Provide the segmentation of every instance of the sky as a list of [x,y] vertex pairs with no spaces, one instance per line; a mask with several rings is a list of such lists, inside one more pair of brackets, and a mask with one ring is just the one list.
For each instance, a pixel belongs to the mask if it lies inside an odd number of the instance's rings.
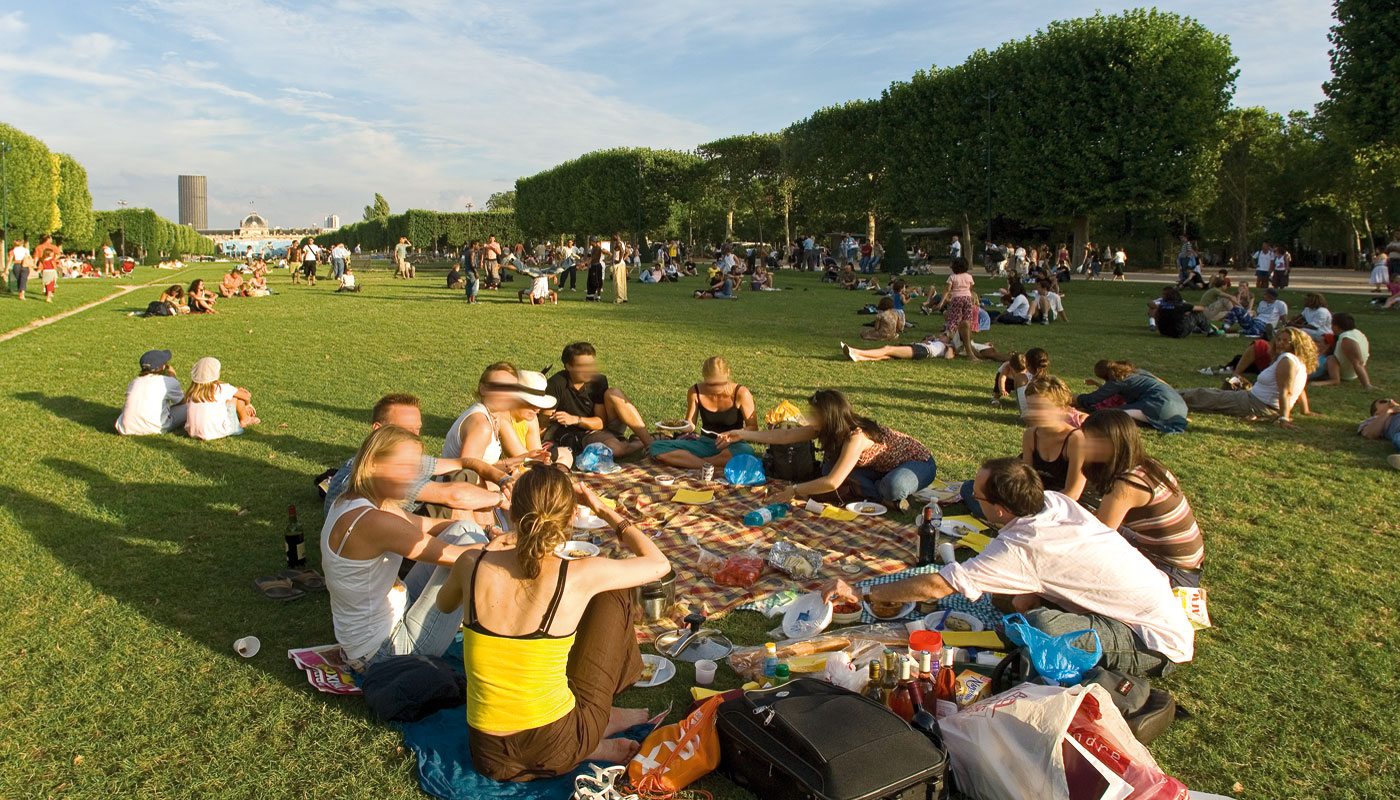
[[[330,213],[352,223],[380,191],[393,209],[481,210],[491,193],[511,188],[515,180],[591,150],[619,146],[688,149],[719,136],[780,129],[824,106],[870,96],[923,68],[960,64],[971,52],[1032,34],[1053,20],[1121,10],[1078,0],[845,0],[675,0],[627,3],[604,0],[480,2],[467,0],[342,0],[313,4],[259,0],[20,0],[0,17],[0,119],[75,157],[86,167],[96,208],[115,208],[120,199],[177,218],[176,175],[207,175],[209,226],[232,227],[253,207],[274,226],[318,226]],[[1330,73],[1327,53],[1332,4],[1326,0],[1182,0],[1157,7],[1186,15],[1229,37],[1240,69],[1233,103],[1279,111],[1313,108]]]

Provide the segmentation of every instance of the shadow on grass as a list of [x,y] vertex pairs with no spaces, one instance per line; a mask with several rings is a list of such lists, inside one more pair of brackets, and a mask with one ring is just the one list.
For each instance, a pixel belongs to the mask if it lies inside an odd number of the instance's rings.
[[38,392],[18,392],[13,397],[39,407],[47,412],[101,432],[115,435],[114,425],[117,418],[122,413],[120,407],[112,407],[73,396],[48,396]]
[[[292,398],[287,403],[309,410],[327,413],[343,418],[352,424],[349,429],[355,438],[356,444],[368,435],[372,408],[355,408],[334,405],[317,401],[310,401]],[[456,420],[456,416],[448,417],[421,411],[424,431],[430,434],[444,436]],[[463,410],[471,403],[465,398]]]

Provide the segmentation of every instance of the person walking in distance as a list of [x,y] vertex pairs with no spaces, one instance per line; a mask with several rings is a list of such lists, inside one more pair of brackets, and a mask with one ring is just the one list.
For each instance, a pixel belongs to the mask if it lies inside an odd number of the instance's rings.
[[412,268],[408,261],[408,250],[412,246],[407,238],[401,236],[394,248],[394,257],[396,268],[395,278],[401,278],[406,279],[412,277]]
[[502,252],[502,247],[496,240],[495,235],[490,235],[487,242],[483,247],[483,255],[486,273],[486,289],[498,289],[500,284],[499,262]]
[[589,260],[586,289],[586,302],[599,302],[604,280],[604,252],[599,242],[595,238],[590,242],[589,255]]
[[627,303],[627,264],[628,248],[619,234],[615,234],[611,242],[612,273],[615,287],[615,304]]
[[574,245],[573,240],[569,238],[567,242],[557,247],[554,253],[554,258],[559,270],[557,276],[558,286],[562,291],[566,275],[569,282],[569,291],[576,291],[578,252]]

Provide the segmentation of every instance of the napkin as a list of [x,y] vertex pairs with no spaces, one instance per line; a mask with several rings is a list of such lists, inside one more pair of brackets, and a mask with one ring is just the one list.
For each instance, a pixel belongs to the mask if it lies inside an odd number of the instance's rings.
[[962,631],[942,631],[941,635],[945,645],[955,647],[972,647],[988,649],[999,649],[1004,648],[1005,644],[997,633],[993,631],[970,632]]
[[820,517],[842,521],[849,521],[857,519],[859,515],[855,512],[829,505],[823,508]]
[[713,501],[714,497],[714,493],[712,490],[698,491],[687,489],[679,489],[673,497],[672,502],[688,504],[704,504]]
[[981,533],[969,533],[957,542],[957,546],[971,549],[978,553],[983,552],[984,548],[991,542],[991,538]]

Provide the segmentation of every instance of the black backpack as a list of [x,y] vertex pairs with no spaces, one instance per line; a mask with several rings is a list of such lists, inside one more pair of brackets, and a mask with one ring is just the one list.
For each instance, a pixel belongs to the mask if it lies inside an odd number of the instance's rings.
[[768,445],[763,461],[767,477],[797,483],[813,479],[821,473],[815,453],[815,444],[809,441],[790,444],[776,444]]

